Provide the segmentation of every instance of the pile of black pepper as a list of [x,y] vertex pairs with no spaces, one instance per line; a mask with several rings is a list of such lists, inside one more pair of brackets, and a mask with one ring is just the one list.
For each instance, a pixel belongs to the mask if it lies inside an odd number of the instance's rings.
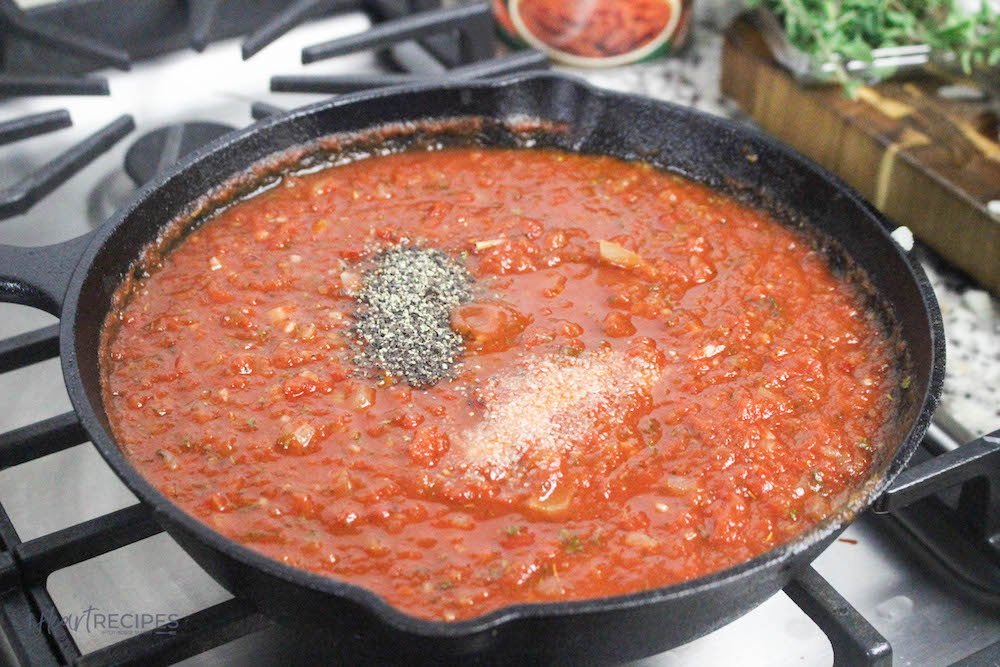
[[472,280],[464,266],[441,251],[407,246],[384,251],[375,257],[375,267],[364,274],[362,287],[356,298],[362,305],[357,315],[355,334],[362,347],[356,361],[361,365],[376,367],[405,380],[413,387],[424,387],[432,385],[450,374],[464,347],[462,337],[451,328],[450,319],[452,309],[470,298]]

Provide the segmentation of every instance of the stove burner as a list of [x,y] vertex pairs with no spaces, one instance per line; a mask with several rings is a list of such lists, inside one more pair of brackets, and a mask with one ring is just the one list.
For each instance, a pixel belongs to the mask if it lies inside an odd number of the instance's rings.
[[205,144],[234,130],[231,126],[210,122],[189,122],[164,126],[141,136],[131,145],[125,156],[125,171],[139,187],[151,180],[156,174],[175,163],[182,157]]

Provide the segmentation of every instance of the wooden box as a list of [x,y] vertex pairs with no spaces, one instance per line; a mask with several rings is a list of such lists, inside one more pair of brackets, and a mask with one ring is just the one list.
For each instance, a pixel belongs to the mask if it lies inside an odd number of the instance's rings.
[[804,87],[773,60],[758,31],[747,18],[738,19],[725,34],[721,86],[762,128],[840,176],[899,224],[908,226],[916,236],[996,294],[1000,294],[1000,221],[989,214],[988,203],[1000,199],[1000,145],[996,141],[996,115],[982,102],[963,102],[945,99],[936,92],[941,86],[955,83],[935,76],[860,88],[856,99],[849,99],[839,87]]

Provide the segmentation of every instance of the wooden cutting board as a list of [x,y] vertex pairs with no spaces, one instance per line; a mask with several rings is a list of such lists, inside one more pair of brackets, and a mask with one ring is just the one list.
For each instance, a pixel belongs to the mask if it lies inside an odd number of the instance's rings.
[[852,101],[837,87],[804,87],[775,62],[756,28],[744,17],[731,26],[725,36],[721,86],[762,128],[839,175],[897,223],[908,226],[916,236],[995,293],[1000,294],[1000,222],[987,211],[988,202],[1000,199],[1000,144],[996,143],[997,118],[983,102],[944,100],[937,89],[956,82],[930,75],[863,88]]

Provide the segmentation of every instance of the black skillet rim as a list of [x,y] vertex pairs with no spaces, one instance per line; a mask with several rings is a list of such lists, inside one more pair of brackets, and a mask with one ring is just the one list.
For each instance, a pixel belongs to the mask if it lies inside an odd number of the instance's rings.
[[[552,73],[524,73],[483,82],[431,83],[368,91],[318,102],[275,117],[268,118],[220,138],[194,152],[141,188],[134,197],[97,231],[73,273],[66,295],[60,322],[62,368],[71,402],[93,444],[127,487],[146,505],[192,534],[204,544],[238,562],[289,583],[356,603],[394,629],[429,638],[456,638],[486,632],[512,622],[537,618],[583,615],[642,607],[695,594],[730,579],[747,576],[791,558],[843,529],[887,488],[910,459],[929,425],[943,386],[945,343],[942,319],[936,298],[923,269],[888,237],[893,225],[851,187],[819,165],[765,134],[706,113],[663,101],[601,89],[575,77]],[[214,152],[323,109],[370,103],[395,96],[440,90],[484,90],[515,86],[533,80],[572,82],[588,96],[602,101],[617,100],[633,105],[671,107],[721,131],[733,132],[778,154],[833,185],[845,197],[865,213],[903,260],[921,296],[921,303],[929,319],[932,358],[930,378],[914,423],[891,457],[882,476],[869,478],[850,505],[781,545],[736,566],[678,584],[619,596],[546,603],[524,603],[508,606],[468,619],[457,621],[428,620],[402,612],[369,589],[278,562],[222,535],[176,506],[137,472],[102,425],[86,394],[77,366],[75,325],[81,289],[91,264],[115,230],[127,222],[136,205]],[[237,174],[226,174],[221,183]]]

